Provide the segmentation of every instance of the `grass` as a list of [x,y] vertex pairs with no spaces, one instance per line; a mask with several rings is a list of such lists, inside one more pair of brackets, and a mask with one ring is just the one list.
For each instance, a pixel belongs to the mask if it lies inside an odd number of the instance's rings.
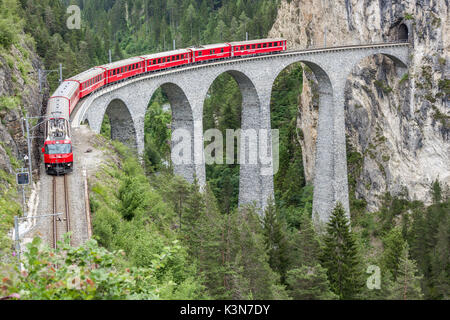
[[380,89],[386,94],[392,93],[393,89],[382,81],[380,80],[375,80],[374,83],[374,85]]
[[21,100],[20,97],[16,96],[4,96],[0,97],[0,111],[5,110],[13,110],[17,109],[20,105]]

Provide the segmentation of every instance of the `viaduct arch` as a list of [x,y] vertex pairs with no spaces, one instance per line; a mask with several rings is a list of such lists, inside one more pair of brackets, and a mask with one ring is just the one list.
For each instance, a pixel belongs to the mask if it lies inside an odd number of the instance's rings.
[[[135,134],[136,148],[140,154],[144,149],[144,119],[148,104],[156,89],[162,87],[169,98],[173,113],[173,128],[182,129],[189,133],[193,145],[190,154],[191,164],[175,166],[175,173],[192,182],[195,175],[201,186],[206,183],[203,147],[203,104],[209,89],[215,79],[223,73],[227,72],[233,76],[241,90],[243,100],[242,129],[271,130],[270,111],[270,103],[273,84],[279,74],[292,63],[303,62],[314,72],[319,84],[319,119],[315,171],[313,209],[313,214],[316,225],[320,226],[327,222],[331,213],[337,202],[341,202],[349,214],[349,207],[345,135],[344,91],[347,80],[353,68],[364,58],[377,54],[382,54],[394,60],[399,75],[404,74],[409,57],[409,43],[398,43],[376,44],[293,51],[268,56],[250,57],[237,60],[233,59],[165,71],[136,78],[105,88],[82,101],[72,117],[72,126],[77,127],[83,120],[87,119],[93,131],[99,133],[107,107],[116,100],[122,101],[130,115],[127,124],[134,126],[134,130],[122,127],[117,130],[117,135],[125,137]],[[271,163],[267,164],[262,163],[241,165],[239,205],[254,203],[261,208],[265,207],[269,198],[274,195],[273,174],[262,174],[273,169],[273,157]],[[246,152],[248,147],[241,137],[241,153]],[[272,144],[269,142],[269,153],[272,154]]]

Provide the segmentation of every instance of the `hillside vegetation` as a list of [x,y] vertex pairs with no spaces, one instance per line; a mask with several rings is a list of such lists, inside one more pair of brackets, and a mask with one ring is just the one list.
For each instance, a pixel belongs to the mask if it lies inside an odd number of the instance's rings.
[[[153,96],[145,122],[146,144],[143,166],[134,151],[117,142],[106,145],[121,158],[102,167],[92,179],[90,195],[94,238],[80,248],[72,248],[66,242],[56,251],[43,246],[38,239],[29,245],[24,260],[24,272],[20,273],[10,261],[3,261],[0,267],[0,295],[26,299],[450,299],[450,197],[437,180],[430,187],[434,202],[430,206],[385,194],[380,212],[368,213],[362,199],[355,199],[353,182],[361,164],[359,155],[349,145],[348,154],[352,217],[349,222],[341,205],[336,207],[324,234],[316,234],[311,220],[313,187],[306,184],[297,126],[298,106],[303,84],[303,65],[297,64],[286,69],[276,80],[271,100],[272,128],[280,130],[280,170],[275,177],[275,196],[261,218],[257,208],[250,206],[238,208],[239,166],[207,166],[207,188],[202,194],[197,183],[189,184],[171,172],[169,147],[171,114],[166,108],[167,98],[161,89]],[[7,0],[17,4],[16,19],[0,25],[5,31],[16,20],[36,42],[36,49],[49,70],[62,61],[67,76],[107,61],[108,48],[113,48],[114,59],[172,48],[172,40],[176,39],[177,47],[243,39],[247,30],[252,38],[265,37],[276,15],[277,0],[244,1],[193,0],[149,1],[104,0],[100,1],[73,1],[83,8],[82,30],[68,30],[65,26],[67,1],[49,0]],[[240,128],[241,94],[233,77],[224,73],[213,83],[204,107],[204,128],[235,129]],[[367,287],[368,271],[374,266],[380,269],[381,288],[372,290]],[[109,138],[110,128],[106,118],[101,134]],[[55,78],[48,77],[53,89],[56,85]],[[6,35],[5,46],[15,39],[12,31],[12,41]],[[14,203],[6,201],[15,211]]]

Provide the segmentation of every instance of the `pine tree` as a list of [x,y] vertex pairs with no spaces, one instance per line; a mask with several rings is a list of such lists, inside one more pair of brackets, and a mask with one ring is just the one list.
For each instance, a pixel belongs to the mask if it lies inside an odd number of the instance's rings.
[[288,242],[286,236],[287,231],[285,226],[279,217],[278,212],[272,199],[271,198],[265,211],[263,229],[266,246],[269,257],[269,264],[273,270],[277,272],[281,277],[281,280],[284,284],[289,261],[289,251]]
[[273,299],[272,289],[276,284],[279,277],[270,267],[268,262],[269,258],[266,252],[262,227],[260,219],[254,207],[244,207],[231,214],[229,222],[230,230],[228,240],[230,268],[233,272],[230,283],[231,299]]
[[360,263],[358,256],[357,246],[350,228],[349,222],[342,204],[338,203],[332,214],[329,222],[327,226],[327,233],[324,239],[324,248],[322,258],[322,266],[327,269],[328,278],[333,292],[338,295],[340,299],[354,299],[362,288],[362,274],[359,267]]
[[291,263],[292,267],[297,268],[301,266],[309,266],[311,267],[316,265],[319,263],[320,255],[320,244],[312,222],[312,220],[307,212],[304,212],[301,218],[301,223],[300,230],[296,232],[293,238],[293,249],[291,255]]
[[422,276],[418,274],[418,270],[417,265],[415,261],[409,258],[409,247],[407,244],[403,247],[402,254],[400,260],[397,278],[393,284],[392,284],[390,299],[397,300],[418,300],[423,299],[422,289],[420,283]]
[[435,204],[440,203],[442,200],[442,188],[438,180],[435,180],[432,185],[432,190],[431,190],[433,202]]
[[290,296],[295,300],[329,300],[339,298],[330,289],[330,284],[327,278],[327,271],[318,264],[314,266],[304,266],[288,271],[287,276],[287,280]]
[[447,215],[440,225],[437,236],[437,243],[431,259],[431,270],[432,278],[431,283],[433,287],[433,299],[450,299],[450,227],[449,218]]
[[383,240],[383,245],[384,249],[382,257],[382,263],[386,269],[390,271],[394,277],[394,280],[397,276],[398,268],[403,248],[405,244],[405,240],[403,238],[401,228],[397,227],[391,230]]

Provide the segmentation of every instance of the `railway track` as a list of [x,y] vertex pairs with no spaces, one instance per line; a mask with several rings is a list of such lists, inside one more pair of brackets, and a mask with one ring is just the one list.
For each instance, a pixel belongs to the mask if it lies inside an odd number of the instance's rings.
[[62,241],[64,234],[68,233],[71,229],[70,220],[69,199],[68,184],[68,179],[66,175],[61,177],[53,177],[53,214],[61,214],[63,215],[53,216],[53,230],[52,247],[56,250],[58,241]]

